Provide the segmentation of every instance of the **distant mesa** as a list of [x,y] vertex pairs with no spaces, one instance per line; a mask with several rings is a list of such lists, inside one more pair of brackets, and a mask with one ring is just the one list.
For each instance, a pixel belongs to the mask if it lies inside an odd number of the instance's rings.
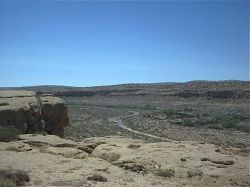
[[[67,86],[45,85],[25,87],[16,87],[0,88],[0,90],[21,90],[33,91],[41,95],[44,94],[52,94],[59,97],[83,97],[106,96],[144,96],[148,95],[159,96],[172,96],[179,97],[183,98],[196,97],[223,99],[233,99],[250,98],[250,81],[228,80],[224,81],[191,81],[182,83],[180,82],[150,83],[125,84],[115,85],[100,86],[88,87],[75,87]],[[52,96],[50,95],[43,95],[46,96]]]

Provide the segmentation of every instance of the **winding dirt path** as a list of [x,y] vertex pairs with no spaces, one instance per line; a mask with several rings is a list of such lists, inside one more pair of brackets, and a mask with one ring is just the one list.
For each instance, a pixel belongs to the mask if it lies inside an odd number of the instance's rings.
[[[125,130],[138,134],[146,136],[152,138],[164,141],[172,142],[172,140],[165,138],[164,138],[150,134],[146,133],[131,129],[132,128],[126,127],[123,123],[123,122],[121,118],[127,117],[131,117],[139,115],[141,113],[134,111],[129,111],[133,113],[129,115],[127,115],[121,116],[109,118],[108,119],[109,122],[112,122],[117,126]],[[116,123],[114,122],[115,120],[116,122]]]

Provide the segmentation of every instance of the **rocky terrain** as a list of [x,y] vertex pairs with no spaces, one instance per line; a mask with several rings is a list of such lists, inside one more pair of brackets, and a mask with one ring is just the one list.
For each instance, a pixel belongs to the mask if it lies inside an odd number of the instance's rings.
[[249,162],[250,154],[249,132],[250,128],[249,95],[249,82],[245,81],[192,81],[184,83],[132,84],[86,88],[49,86],[18,88],[27,91],[11,91],[4,88],[0,92],[0,137],[12,135],[4,132],[5,128],[14,127],[20,130],[13,140],[7,138],[9,142],[0,142],[0,186],[117,186],[198,186],[249,186],[250,174]]
[[32,133],[41,131],[45,130],[48,134],[54,134],[63,137],[64,133],[64,127],[68,125],[68,114],[67,107],[64,101],[60,98],[48,95],[36,95],[36,93],[31,91],[0,91],[0,127],[8,127],[12,126],[18,129],[23,133]]
[[87,138],[80,142],[76,142],[51,135],[34,135],[28,134],[19,136],[19,141],[15,141],[7,143],[0,143],[0,167],[1,171],[7,171],[11,172],[20,171],[24,172],[29,176],[29,180],[23,182],[28,186],[249,186],[249,149],[244,149],[230,148],[226,149],[210,144],[202,144],[198,142],[173,141],[157,143],[146,143],[141,140],[121,137],[105,137]]

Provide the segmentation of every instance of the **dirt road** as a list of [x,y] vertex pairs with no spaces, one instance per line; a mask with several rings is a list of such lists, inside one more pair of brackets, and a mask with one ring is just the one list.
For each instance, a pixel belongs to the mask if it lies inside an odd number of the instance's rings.
[[166,141],[169,142],[174,140],[172,140],[168,139],[146,133],[131,129],[132,128],[126,127],[123,123],[123,122],[121,118],[127,117],[131,117],[139,115],[141,113],[134,111],[129,111],[133,113],[129,115],[115,117],[109,118],[108,117],[108,121],[113,123],[119,127],[128,131],[138,134],[146,136],[152,138],[157,139],[162,141]]

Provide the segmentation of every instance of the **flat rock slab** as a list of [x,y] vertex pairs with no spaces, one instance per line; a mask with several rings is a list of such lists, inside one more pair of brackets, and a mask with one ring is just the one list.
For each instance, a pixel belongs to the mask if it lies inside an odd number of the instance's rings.
[[14,107],[17,110],[23,109],[24,110],[30,110],[31,105],[32,106],[36,106],[37,108],[37,100],[35,96],[33,94],[32,96],[26,97],[27,96],[21,97],[0,97],[0,111],[7,110],[13,110]]
[[28,144],[35,144],[46,145],[54,147],[76,147],[78,145],[77,143],[73,141],[68,139],[64,139],[54,135],[46,135],[46,136],[34,134],[22,134],[24,135],[19,135],[19,138],[21,142]]
[[51,104],[57,104],[62,103],[60,104],[65,104],[64,100],[60,98],[52,96],[44,96],[40,98],[43,105],[44,104],[48,103]]
[[0,98],[4,98],[19,97],[31,97],[36,95],[36,93],[32,91],[0,91]]
[[[93,157],[85,152],[73,147],[54,147],[60,143],[64,143],[68,145],[74,145],[83,146],[85,142],[74,143],[70,140],[64,140],[54,136],[45,136],[39,135],[35,136],[29,135],[22,135],[18,141],[7,143],[0,143],[0,147],[4,147],[8,149],[0,149],[0,170],[20,170],[28,174],[30,181],[25,184],[28,186],[109,186],[113,187],[120,186],[159,186],[161,187],[169,185],[174,186],[178,186],[178,183],[161,179],[153,175],[144,175],[125,170],[110,163],[102,159]],[[33,149],[28,151],[17,149],[10,149],[7,147],[24,147],[23,144],[29,146]],[[88,146],[91,144],[90,140],[86,140]],[[92,143],[98,145],[99,139],[95,143],[93,139]],[[37,142],[37,144],[30,145],[29,142]],[[52,141],[52,143],[48,143],[48,141]]]
[[[22,170],[28,173],[30,180],[26,185],[33,186],[120,186],[144,186],[149,187],[154,186],[158,187],[175,186],[249,186],[249,155],[236,154],[233,152],[222,153],[217,151],[219,147],[212,144],[202,144],[192,141],[179,141],[155,143],[145,143],[140,140],[123,137],[101,137],[84,139],[82,142],[75,142],[70,140],[62,139],[56,136],[50,135],[45,136],[41,135],[21,135],[20,140],[7,143],[0,143],[0,170]],[[84,148],[89,147],[93,150],[90,155]]]

